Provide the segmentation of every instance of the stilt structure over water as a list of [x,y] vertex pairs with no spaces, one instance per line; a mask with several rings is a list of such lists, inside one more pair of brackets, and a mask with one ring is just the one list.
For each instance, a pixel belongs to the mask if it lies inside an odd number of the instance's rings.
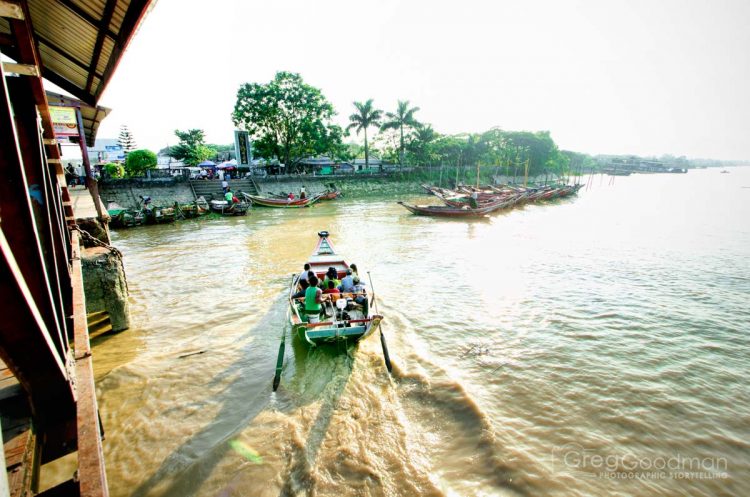
[[[131,38],[148,9],[151,0],[105,0],[93,3],[76,0],[0,0],[0,49],[11,61],[0,62],[0,275],[0,410],[8,480],[0,477],[0,495],[65,495],[108,496],[102,448],[102,427],[99,422],[81,267],[81,239],[76,223],[77,218],[65,180],[60,151],[62,141],[78,143],[82,149],[88,189],[99,221],[106,226],[86,153],[86,142],[92,145],[98,123],[107,112],[96,105]],[[37,488],[45,464],[75,451],[78,462],[76,476],[48,490]],[[49,80],[81,100],[47,97],[43,80]],[[67,116],[67,130],[58,128],[56,114]]]

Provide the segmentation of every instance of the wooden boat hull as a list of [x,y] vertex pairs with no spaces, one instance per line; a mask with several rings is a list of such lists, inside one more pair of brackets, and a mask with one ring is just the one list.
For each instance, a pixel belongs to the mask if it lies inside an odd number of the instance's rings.
[[396,202],[417,216],[418,215],[436,217],[461,218],[473,218],[482,217],[490,213],[508,206],[510,201],[500,201],[498,202],[486,205],[484,204],[477,208],[471,208],[467,206],[462,207],[442,206],[424,206],[412,205],[401,202]]
[[111,209],[107,212],[110,216],[110,225],[114,228],[132,227],[144,224],[145,220],[143,214],[139,211],[134,211],[127,209]]
[[243,216],[247,214],[249,208],[249,204],[242,202],[230,205],[225,201],[210,201],[210,207],[211,211],[225,216]]
[[303,199],[296,199],[292,200],[286,199],[280,199],[268,198],[247,194],[243,195],[255,205],[267,207],[280,208],[299,208],[311,206],[320,199],[320,196],[316,196]]
[[333,200],[340,197],[341,193],[341,192],[337,190],[335,191],[329,191],[324,193],[320,195],[320,200]]
[[[360,294],[356,296],[364,296],[366,301],[358,305],[351,294],[343,294],[339,299],[346,299],[347,305],[343,310],[331,303],[323,306],[327,313],[321,314],[319,322],[309,323],[300,313],[299,302],[291,298],[297,288],[296,274],[289,291],[289,311],[288,318],[294,335],[309,345],[314,346],[325,344],[345,342],[354,342],[368,337],[378,329],[383,318],[382,314],[370,314],[369,302],[374,302],[375,297],[374,292]],[[343,278],[349,266],[342,257],[336,254],[326,232],[320,232],[318,244],[308,262],[313,272],[321,279],[330,266],[336,269],[338,278]]]
[[360,323],[350,322],[348,326],[344,324],[335,324],[331,321],[319,323],[315,323],[317,327],[306,323],[293,324],[293,333],[301,340],[310,345],[315,346],[345,342],[355,342],[367,338],[378,329],[383,317],[379,315],[372,315],[367,322]]

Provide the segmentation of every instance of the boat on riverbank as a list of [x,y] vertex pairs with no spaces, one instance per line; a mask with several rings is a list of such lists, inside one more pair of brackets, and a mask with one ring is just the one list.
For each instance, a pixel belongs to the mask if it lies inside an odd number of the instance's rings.
[[258,196],[245,193],[242,193],[243,197],[252,203],[252,204],[266,207],[285,208],[298,208],[311,206],[322,197],[319,195],[302,199],[288,199],[290,198],[283,199],[263,197]]
[[143,214],[140,210],[137,211],[125,208],[114,202],[112,202],[108,207],[108,213],[110,217],[110,226],[114,228],[132,227],[142,225],[145,223],[145,218]]
[[210,200],[210,207],[211,211],[225,216],[242,216],[246,215],[250,205],[246,202],[232,203],[231,205],[225,200]]
[[[365,338],[372,334],[379,326],[384,316],[370,313],[370,306],[376,298],[372,288],[356,293],[326,294],[328,298],[322,305],[322,311],[319,315],[309,316],[304,313],[304,297],[292,298],[300,288],[298,284],[298,275],[295,276],[289,290],[289,319],[294,334],[310,345],[348,341],[354,342]],[[350,266],[343,258],[335,252],[327,231],[321,231],[315,249],[307,262],[314,273],[322,281],[330,268],[334,268],[338,279],[344,279]]]
[[480,205],[476,208],[473,208],[468,205],[458,207],[446,205],[413,205],[399,201],[397,203],[416,215],[438,217],[464,218],[479,217],[483,217],[493,212],[510,206],[513,200],[501,200],[496,202]]

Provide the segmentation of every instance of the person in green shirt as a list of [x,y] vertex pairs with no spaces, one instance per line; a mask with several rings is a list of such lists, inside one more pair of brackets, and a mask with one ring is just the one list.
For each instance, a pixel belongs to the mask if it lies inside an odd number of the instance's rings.
[[233,194],[231,190],[227,190],[224,196],[224,199],[228,202],[229,206],[231,206],[233,202]]
[[325,277],[323,281],[323,289],[329,288],[328,282],[333,280],[334,284],[334,288],[338,288],[342,282],[337,278],[338,275],[336,269],[333,267],[329,267]]
[[312,276],[309,280],[310,286],[305,290],[304,307],[304,315],[307,319],[307,322],[314,323],[319,322],[323,299],[322,290],[317,286],[319,282],[318,278],[316,276]]

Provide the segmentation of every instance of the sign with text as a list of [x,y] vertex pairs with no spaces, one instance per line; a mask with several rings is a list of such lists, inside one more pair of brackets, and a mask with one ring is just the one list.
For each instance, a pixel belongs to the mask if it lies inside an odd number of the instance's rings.
[[236,158],[238,167],[243,166],[249,167],[251,165],[252,157],[252,145],[247,131],[243,131],[235,130],[235,146]]
[[50,106],[49,108],[55,136],[60,137],[78,136],[78,126],[76,116],[76,109],[72,107],[68,107]]

